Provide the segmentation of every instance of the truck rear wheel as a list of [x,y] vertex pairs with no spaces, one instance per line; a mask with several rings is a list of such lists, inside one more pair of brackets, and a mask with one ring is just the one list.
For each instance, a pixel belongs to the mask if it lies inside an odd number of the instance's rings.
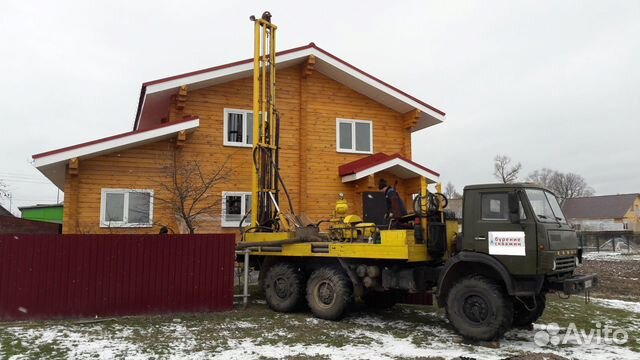
[[300,304],[304,304],[304,278],[303,273],[299,271],[297,267],[286,263],[278,263],[269,268],[265,277],[263,286],[267,304],[272,309],[279,312],[292,312],[300,308]]
[[524,327],[529,326],[539,319],[542,315],[546,306],[546,298],[545,294],[540,294],[535,296],[535,303],[529,303],[525,306],[522,301],[514,297],[513,300],[514,315],[513,322],[513,326]]
[[328,320],[339,320],[347,314],[353,302],[353,289],[351,281],[345,273],[338,269],[330,267],[323,267],[314,271],[309,278],[307,285],[306,296],[308,305],[312,312],[316,317]]
[[488,341],[500,338],[511,326],[513,318],[513,302],[507,295],[502,286],[492,279],[477,275],[464,278],[457,282],[448,293],[446,305],[447,315],[454,328],[465,338]]

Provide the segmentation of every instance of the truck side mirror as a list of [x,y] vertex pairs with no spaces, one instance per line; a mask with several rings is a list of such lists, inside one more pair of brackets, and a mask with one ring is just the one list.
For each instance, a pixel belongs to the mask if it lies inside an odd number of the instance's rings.
[[508,195],[509,217],[511,223],[520,223],[520,212],[519,201],[518,197],[517,192],[510,192]]

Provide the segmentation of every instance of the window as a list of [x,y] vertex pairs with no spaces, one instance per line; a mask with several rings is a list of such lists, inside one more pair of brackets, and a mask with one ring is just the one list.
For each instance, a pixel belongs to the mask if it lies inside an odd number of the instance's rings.
[[508,197],[508,193],[490,193],[488,194],[481,194],[482,212],[482,220],[509,220]]
[[152,226],[153,220],[153,190],[112,189],[102,189],[101,198],[100,223],[100,227],[148,227]]
[[567,223],[555,196],[548,192],[536,189],[526,189],[526,193],[529,199],[529,201],[535,214],[540,221],[547,222],[558,222]]
[[[251,192],[222,192],[222,216],[221,223],[222,227],[238,227],[242,219],[251,208]],[[251,220],[248,215],[243,223],[243,227],[249,225]]]
[[253,115],[252,111],[244,110],[224,109],[224,138],[223,145],[229,146],[252,147],[253,143]]
[[359,120],[337,119],[337,124],[336,128],[337,136],[337,152],[362,153],[370,154],[373,153],[372,121]]

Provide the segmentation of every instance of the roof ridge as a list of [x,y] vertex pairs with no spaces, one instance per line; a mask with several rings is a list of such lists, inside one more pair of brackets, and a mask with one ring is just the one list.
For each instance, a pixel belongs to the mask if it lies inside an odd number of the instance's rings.
[[584,199],[600,197],[606,197],[625,196],[629,196],[631,195],[640,196],[640,193],[627,193],[623,194],[616,194],[598,195],[586,196],[570,198],[569,198],[565,200]]

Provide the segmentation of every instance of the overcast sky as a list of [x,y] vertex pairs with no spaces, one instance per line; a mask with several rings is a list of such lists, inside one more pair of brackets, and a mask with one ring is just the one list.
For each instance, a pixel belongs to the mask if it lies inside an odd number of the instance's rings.
[[8,183],[13,194],[13,211],[18,206],[56,201],[57,191],[30,163],[32,154],[132,130],[141,82],[252,57],[252,26],[248,17],[268,9],[279,28],[277,49],[281,50],[313,42],[341,58],[448,113],[446,122],[414,134],[414,159],[440,172],[443,183],[451,181],[460,189],[466,184],[494,181],[491,162],[496,154],[507,154],[524,165],[523,174],[545,167],[582,174],[598,194],[640,192],[640,1],[437,1],[361,1],[359,6],[347,1],[302,2],[298,1],[241,2],[237,1],[3,1],[0,17],[0,103],[3,138],[0,142],[0,179]]

